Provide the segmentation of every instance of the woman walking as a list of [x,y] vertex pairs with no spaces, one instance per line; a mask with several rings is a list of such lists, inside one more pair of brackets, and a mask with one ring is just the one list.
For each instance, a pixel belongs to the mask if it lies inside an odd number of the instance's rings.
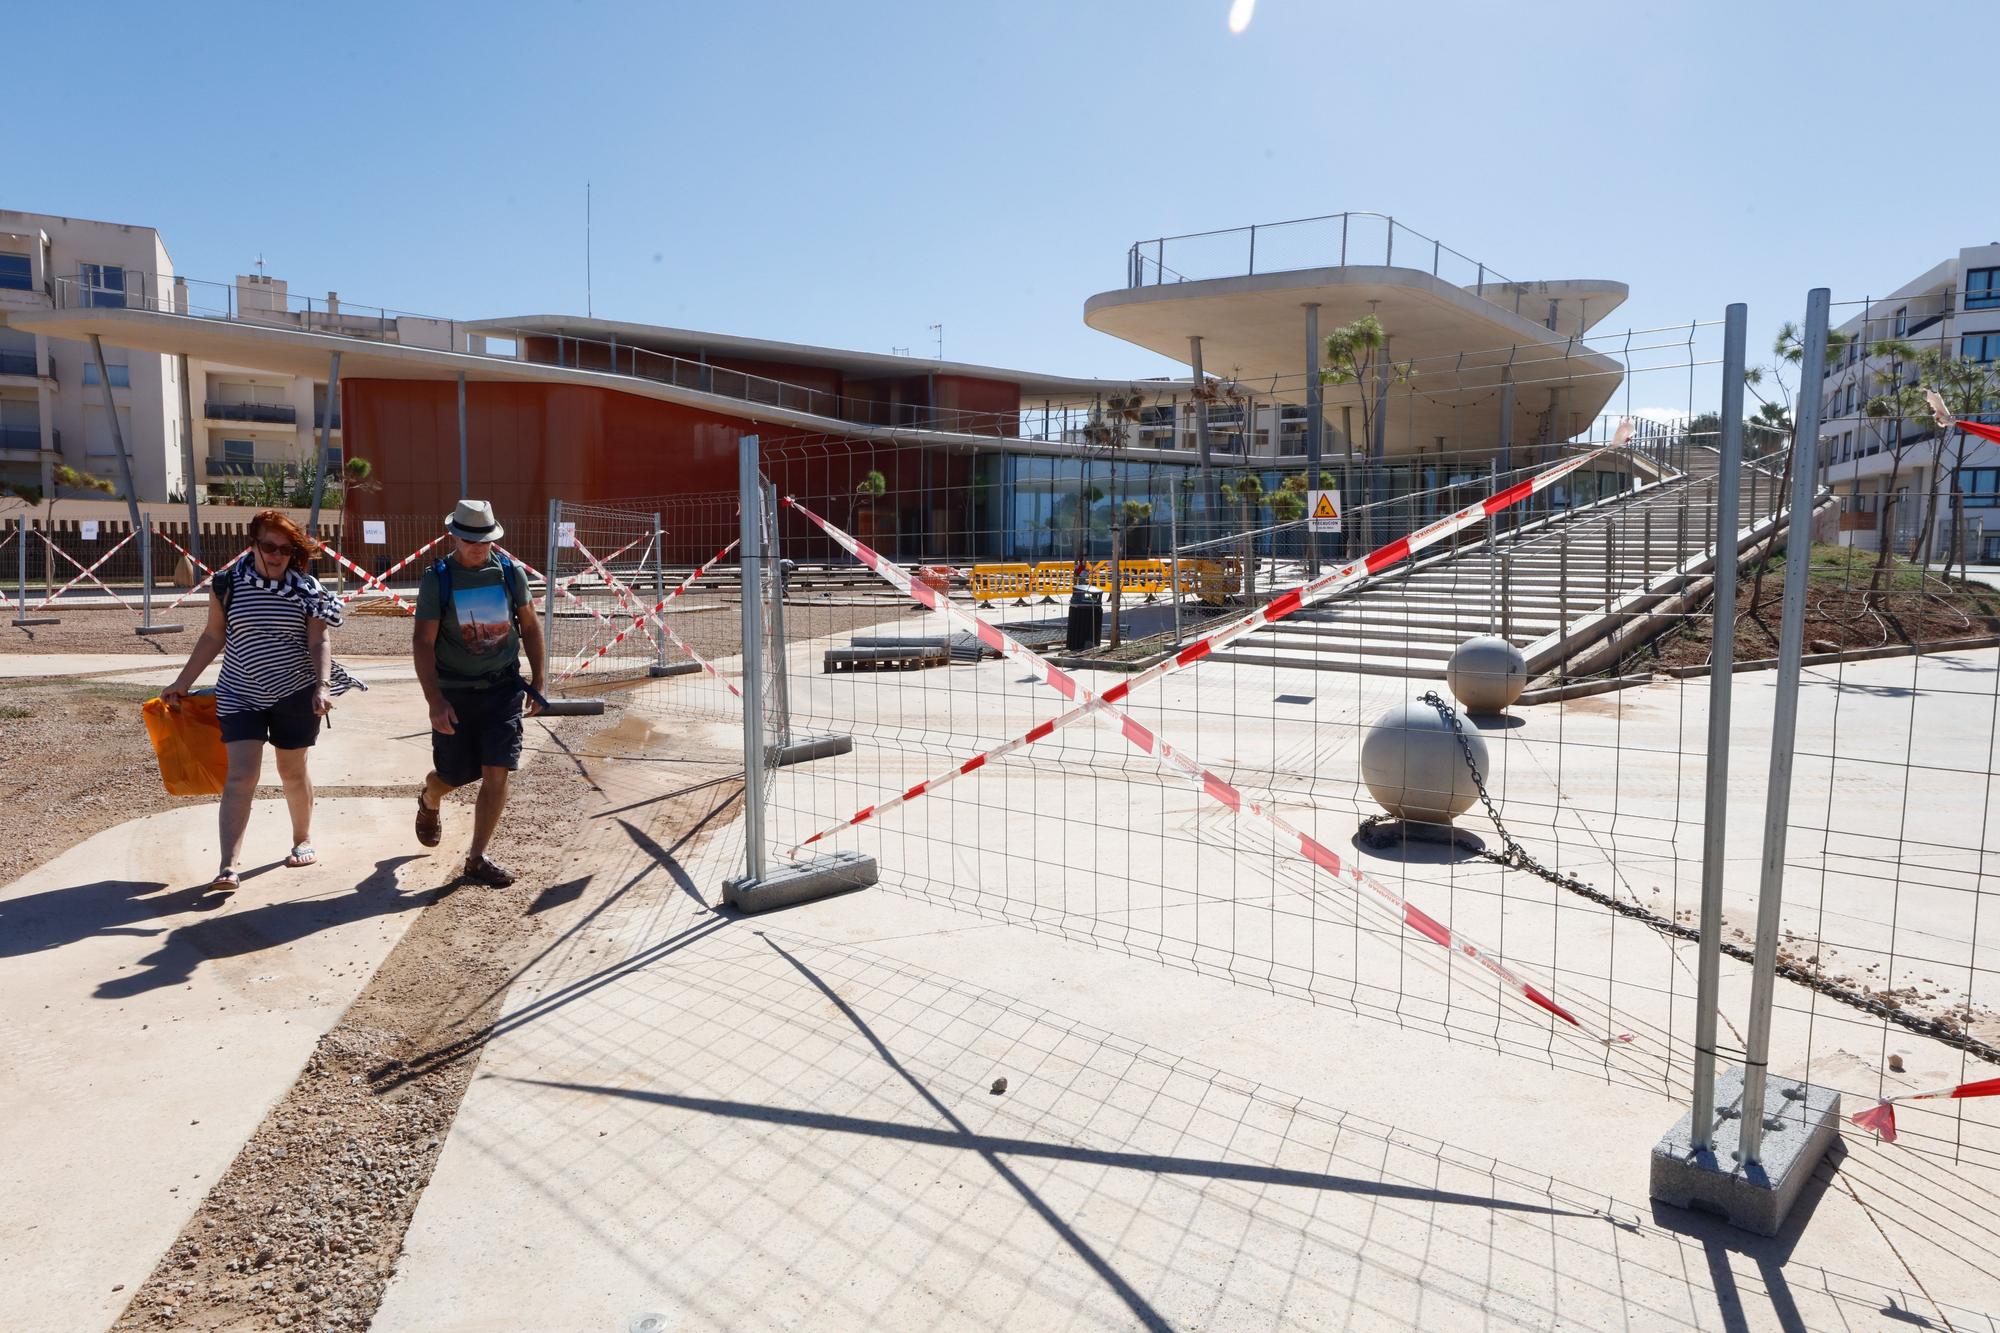
[[351,688],[365,688],[332,659],[328,632],[342,622],[343,604],[306,570],[321,547],[284,514],[270,509],[256,514],[250,525],[252,550],[215,574],[208,621],[184,669],[160,697],[176,708],[218,652],[223,660],[216,688],[217,713],[228,759],[228,772],[220,804],[220,868],[211,886],[228,891],[239,886],[238,860],[267,740],[272,745],[291,818],[292,847],[283,864],[297,868],[317,861],[309,832],[315,795],[306,760],[334,697]]

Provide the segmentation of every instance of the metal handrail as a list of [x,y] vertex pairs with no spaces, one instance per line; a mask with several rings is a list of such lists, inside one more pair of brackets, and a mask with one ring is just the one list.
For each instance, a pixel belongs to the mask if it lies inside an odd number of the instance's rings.
[[[1422,247],[1428,245],[1432,252],[1431,275],[1439,278],[1446,254],[1464,263],[1477,272],[1473,287],[1481,296],[1489,282],[1506,288],[1519,285],[1489,266],[1397,221],[1391,216],[1361,210],[1138,240],[1128,248],[1128,287],[1161,285],[1171,273],[1176,281],[1196,280],[1166,264],[1166,248],[1169,243],[1238,236],[1246,238],[1247,254],[1243,274],[1256,274],[1256,247],[1258,232],[1338,222],[1342,230],[1337,264],[1315,267],[1347,266],[1350,225],[1355,218],[1381,222],[1386,226],[1382,265],[1392,265],[1398,231]],[[1153,281],[1146,281],[1147,265],[1152,264]],[[1148,246],[1155,251],[1151,257],[1144,253]],[[1231,273],[1216,276],[1236,276]]]

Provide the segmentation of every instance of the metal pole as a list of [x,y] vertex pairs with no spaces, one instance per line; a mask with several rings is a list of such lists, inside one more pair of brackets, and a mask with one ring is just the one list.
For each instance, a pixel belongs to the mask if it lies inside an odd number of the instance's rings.
[[558,578],[558,542],[561,501],[551,497],[548,507],[546,551],[544,571],[545,575],[545,590],[543,648],[541,680],[552,687],[553,676],[549,673],[552,643],[556,631],[555,612],[555,596]]
[[[655,560],[655,597],[656,603],[665,599],[666,577],[664,567],[663,529],[660,515],[657,511],[653,516],[653,541]],[[656,647],[656,666],[663,669],[667,666],[667,635],[656,626],[654,632]]]
[[1502,557],[1500,590],[1501,606],[1501,635],[1510,641],[1513,637],[1513,629],[1510,586],[1512,580],[1513,556]]
[[330,445],[330,428],[334,405],[338,402],[340,351],[334,351],[331,355],[327,400],[327,411],[322,415],[315,483],[309,517],[308,534],[316,537],[326,481],[326,460]]
[[739,475],[742,680],[746,877],[753,884],[763,881],[766,871],[762,771],[764,764],[760,595],[761,552],[759,436],[747,434],[740,439]]
[[112,433],[132,526],[135,532],[142,525],[135,482],[125,444],[99,335],[91,334],[91,343]]
[[1559,575],[1558,580],[1559,654],[1558,671],[1566,679],[1568,627],[1569,629],[1568,604],[1569,536],[1566,530],[1559,536],[1558,547]]
[[457,397],[460,497],[465,498],[470,496],[466,388],[465,374],[461,372],[457,377]]
[[738,549],[742,590],[742,662],[744,706],[744,873],[752,885],[764,880],[764,681],[762,597],[758,591],[764,524],[757,519],[765,495],[758,481],[758,436],[746,434],[740,443],[736,489],[742,512]]
[[[1307,303],[1305,328],[1307,348],[1306,387],[1306,444],[1308,479],[1308,491],[1318,487],[1323,454],[1323,393],[1320,375],[1321,342],[1318,325],[1319,303]],[[1308,574],[1315,577],[1319,572],[1319,555],[1317,537],[1309,522],[1306,537]],[[1282,437],[1282,407],[1275,425]]]
[[[1177,647],[1182,639],[1181,606],[1182,589],[1179,576],[1177,498],[1169,495],[1170,556],[1170,574],[1172,585],[1174,632],[1174,642]],[[25,588],[25,555],[23,568]],[[22,546],[25,552],[25,532]]]
[[201,561],[202,555],[197,480],[193,447],[193,433],[189,360],[184,353],[178,357],[181,405],[183,416],[182,446],[185,494],[189,520],[187,550],[194,561]]
[[[1497,519],[1489,516],[1486,541],[1489,585],[1489,633],[1497,633],[1499,622],[1499,589],[1500,577],[1497,559],[1498,536],[1497,531]],[[1491,491],[1498,491],[1499,468],[1497,459],[1490,461]]]
[[1747,306],[1738,302],[1727,307],[1723,359],[1721,465],[1716,520],[1717,535],[1708,726],[1708,749],[1698,955],[1697,997],[1691,1135],[1694,1150],[1713,1150],[1714,1096],[1723,885],[1726,863],[1726,830],[1737,567],[1736,533],[1742,438],[1741,419],[1746,351]]
[[152,627],[152,541],[153,537],[152,520],[148,514],[138,535],[140,543],[142,623],[141,632],[148,630]]
[[1615,531],[1613,521],[1607,518],[1604,525],[1605,539],[1605,548],[1604,571],[1606,582],[1606,591],[1605,610],[1608,617],[1615,600]]
[[767,541],[766,555],[772,591],[771,620],[771,654],[773,665],[773,704],[777,731],[773,742],[780,747],[789,746],[792,738],[790,725],[784,616],[785,571],[780,548],[778,498],[775,484],[767,479],[763,484]]
[[[1799,396],[1787,541],[1787,561],[1766,808],[1751,1005],[1746,1043],[1743,1121],[1739,1135],[1743,1162],[1758,1162],[1765,1125],[1763,1118],[1786,839],[1789,811],[1811,541],[1811,513],[1817,470],[1810,464],[1816,450],[1820,421],[1818,393],[1808,392]],[[1816,288],[1809,292],[1802,365],[1808,369],[1824,366],[1830,301],[1830,289]]]

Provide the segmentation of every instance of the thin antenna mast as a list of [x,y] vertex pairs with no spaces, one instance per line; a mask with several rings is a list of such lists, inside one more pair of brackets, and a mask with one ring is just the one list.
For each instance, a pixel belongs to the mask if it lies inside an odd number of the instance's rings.
[[591,207],[591,184],[587,179],[586,186],[586,310],[587,318],[594,317],[592,283],[592,266],[591,243],[592,224]]

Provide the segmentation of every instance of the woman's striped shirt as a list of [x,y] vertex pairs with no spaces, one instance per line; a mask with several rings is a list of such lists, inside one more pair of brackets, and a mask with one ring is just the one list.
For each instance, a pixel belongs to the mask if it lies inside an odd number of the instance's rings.
[[[314,685],[317,677],[306,637],[308,619],[320,619],[330,629],[342,623],[344,608],[340,600],[310,575],[291,568],[278,580],[266,579],[256,571],[253,554],[246,554],[216,576],[216,595],[224,600],[226,633],[223,661],[216,688],[218,716],[269,708],[287,696]],[[332,663],[330,693],[338,695],[351,688],[367,688],[336,663]]]

